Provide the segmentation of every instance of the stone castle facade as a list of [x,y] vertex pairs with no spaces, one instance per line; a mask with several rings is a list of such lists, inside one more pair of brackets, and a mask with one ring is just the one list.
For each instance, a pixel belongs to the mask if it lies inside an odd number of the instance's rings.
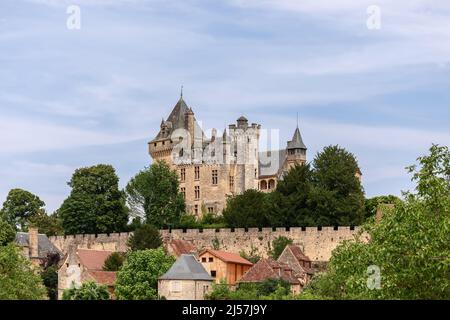
[[200,216],[204,213],[221,213],[225,207],[227,198],[233,195],[242,193],[249,189],[257,189],[267,193],[274,190],[278,180],[282,178],[283,174],[296,164],[304,164],[306,160],[306,147],[302,139],[298,125],[295,131],[292,140],[288,141],[285,149],[266,152],[259,152],[259,145],[261,125],[254,123],[249,124],[248,120],[243,116],[239,118],[235,124],[231,124],[224,130],[222,135],[218,136],[216,129],[212,129],[212,133],[210,139],[206,136],[196,119],[193,110],[186,104],[182,95],[166,120],[162,120],[159,133],[148,143],[150,155],[154,161],[164,161],[170,165],[172,169],[177,171],[180,181],[180,192],[184,195],[188,212]]

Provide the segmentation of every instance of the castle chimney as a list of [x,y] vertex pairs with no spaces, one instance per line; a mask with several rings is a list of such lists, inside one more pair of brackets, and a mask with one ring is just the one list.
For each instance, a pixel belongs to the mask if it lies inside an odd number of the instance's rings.
[[36,258],[39,256],[38,251],[38,229],[34,227],[29,227],[29,250],[30,258]]

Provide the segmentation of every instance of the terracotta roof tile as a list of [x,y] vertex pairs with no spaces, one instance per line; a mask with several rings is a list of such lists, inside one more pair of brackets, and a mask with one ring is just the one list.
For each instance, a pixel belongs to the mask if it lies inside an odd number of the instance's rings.
[[181,240],[179,239],[177,240],[172,240],[169,245],[170,245],[174,252],[177,257],[182,255],[183,254],[189,254],[195,252],[196,250],[195,246],[190,242],[185,240]]
[[88,272],[92,277],[96,283],[103,285],[112,286],[114,286],[116,281],[116,272],[110,271],[90,271]]
[[243,275],[239,282],[261,282],[270,279],[281,279],[286,281],[292,284],[299,284],[299,281],[292,275],[292,271],[286,264],[275,261],[271,259],[262,259],[259,261]]
[[80,260],[81,264],[89,270],[102,270],[103,268],[104,263],[108,256],[112,254],[114,252],[110,251],[105,251],[86,249],[78,249],[77,254]]
[[241,257],[240,255],[223,251],[214,250],[210,249],[204,249],[199,255],[199,257],[203,255],[204,253],[208,252],[224,262],[234,263],[239,264],[252,266],[253,264],[249,261]]

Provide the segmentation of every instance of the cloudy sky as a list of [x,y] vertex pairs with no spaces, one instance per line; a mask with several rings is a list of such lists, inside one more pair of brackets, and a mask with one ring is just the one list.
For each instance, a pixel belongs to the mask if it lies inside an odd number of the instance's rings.
[[[310,161],[325,145],[339,144],[355,154],[362,169],[366,195],[397,194],[412,187],[404,167],[426,152],[431,143],[450,144],[450,2],[435,0],[353,0],[86,0],[0,0],[0,204],[11,188],[24,188],[40,196],[46,203],[49,212],[57,209],[70,190],[66,184],[75,168],[108,162],[116,167],[123,187],[132,175],[150,163],[146,143],[157,134],[161,117],[166,117],[179,98],[180,85],[184,85],[184,97],[206,129],[222,128],[242,115],[268,129],[279,129],[280,146],[294,134],[297,114]],[[68,5],[78,5],[81,11],[81,29],[67,29]],[[367,7],[375,3],[381,10],[381,29],[369,29]]]

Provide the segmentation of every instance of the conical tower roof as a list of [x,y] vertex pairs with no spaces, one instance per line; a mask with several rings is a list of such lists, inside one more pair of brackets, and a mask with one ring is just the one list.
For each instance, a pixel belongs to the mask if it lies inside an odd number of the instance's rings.
[[302,139],[298,125],[294,133],[293,137],[291,141],[288,141],[287,149],[302,149],[306,150],[307,149]]

